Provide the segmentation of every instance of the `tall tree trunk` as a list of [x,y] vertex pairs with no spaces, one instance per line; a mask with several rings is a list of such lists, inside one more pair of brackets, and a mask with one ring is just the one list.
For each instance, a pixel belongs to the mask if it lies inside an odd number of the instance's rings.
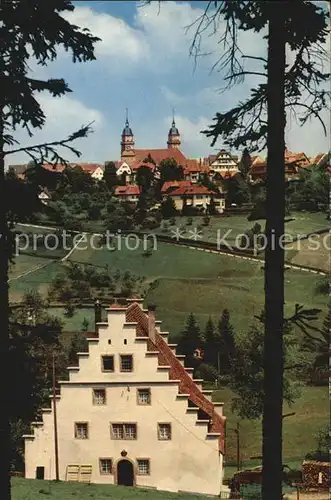
[[7,371],[11,369],[8,362],[9,346],[9,314],[8,291],[8,241],[6,216],[5,195],[4,160],[4,149],[2,113],[2,108],[0,105],[0,496],[1,500],[10,500],[11,496],[10,487],[10,478],[9,474],[10,468],[10,437],[9,414],[9,399],[11,374]]
[[284,139],[285,129],[284,85],[285,69],[285,14],[287,2],[283,2],[281,9],[278,2],[269,2],[268,74],[268,129],[267,146],[268,150],[267,171],[267,198],[266,205],[267,215],[266,228],[268,243],[265,255],[265,334],[264,357],[264,389],[265,393],[263,419],[263,471],[262,500],[280,500],[282,493],[282,415],[283,393],[283,333],[284,311],[284,251],[281,247],[281,238],[284,233],[285,199],[284,158],[285,143]]

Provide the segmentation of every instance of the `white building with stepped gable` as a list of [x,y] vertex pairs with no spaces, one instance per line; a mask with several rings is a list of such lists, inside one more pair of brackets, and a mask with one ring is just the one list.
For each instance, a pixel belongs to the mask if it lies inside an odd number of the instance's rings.
[[[225,418],[222,414],[222,403],[211,403],[211,391],[202,390],[202,380],[192,379],[193,369],[184,367],[183,356],[176,355],[174,344],[168,344],[168,334],[160,331],[160,322],[155,320],[154,308],[142,309],[141,301],[129,301],[127,306],[114,305],[107,309],[108,322],[96,322],[97,335],[88,339],[89,353],[79,353],[79,366],[69,367],[69,380],[59,382],[60,394],[56,398],[58,441],[59,480],[84,480],[84,474],[89,474],[88,481],[95,483],[118,484],[163,490],[218,495],[222,489]],[[54,418],[52,409],[44,409],[41,422],[32,423],[33,432],[25,437],[25,478],[42,477],[55,480],[55,457]]]

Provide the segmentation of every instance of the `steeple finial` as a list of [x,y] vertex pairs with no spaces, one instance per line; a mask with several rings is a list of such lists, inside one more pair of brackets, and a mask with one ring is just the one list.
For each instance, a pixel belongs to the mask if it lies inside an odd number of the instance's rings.
[[173,117],[172,126],[175,126],[175,110],[173,107],[172,111]]
[[126,108],[126,123],[125,121],[126,125],[129,125],[128,114],[128,108]]

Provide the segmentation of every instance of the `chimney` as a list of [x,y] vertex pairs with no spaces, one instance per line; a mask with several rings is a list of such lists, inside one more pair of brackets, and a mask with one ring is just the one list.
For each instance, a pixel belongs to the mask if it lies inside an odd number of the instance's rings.
[[97,334],[97,328],[96,324],[102,321],[102,307],[100,302],[98,298],[95,302],[94,306],[95,318],[95,331]]
[[148,335],[151,340],[151,341],[155,343],[156,338],[155,333],[155,314],[156,306],[154,305],[148,305]]

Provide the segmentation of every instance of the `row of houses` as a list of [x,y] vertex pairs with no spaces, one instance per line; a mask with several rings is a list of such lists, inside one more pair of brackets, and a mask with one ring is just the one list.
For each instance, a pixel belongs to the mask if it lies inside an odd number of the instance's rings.
[[[180,134],[174,120],[168,134],[167,148],[153,149],[136,149],[133,133],[127,118],[121,137],[121,159],[113,162],[120,185],[115,189],[115,196],[122,200],[128,201],[133,203],[137,202],[140,192],[137,183],[137,173],[142,166],[150,168],[155,179],[160,179],[161,175],[160,167],[165,160],[175,160],[176,164],[182,169],[182,180],[162,186],[162,194],[164,198],[168,196],[172,198],[178,211],[182,209],[184,203],[199,208],[207,208],[213,198],[217,212],[223,212],[225,205],[225,196],[224,181],[239,174],[239,157],[224,149],[215,154],[199,158],[187,158],[180,148],[181,144]],[[320,154],[313,158],[309,158],[304,152],[295,153],[285,149],[285,175],[287,180],[291,181],[299,179],[300,170],[313,165],[330,167],[329,153]],[[261,182],[266,179],[267,169],[267,160],[259,156],[251,156],[251,163],[248,173],[248,180],[253,184]],[[102,181],[107,162],[103,163],[70,163],[71,167],[79,167],[97,181]],[[25,178],[28,165],[11,165],[18,177]],[[55,165],[45,164],[43,168],[60,174],[65,170],[65,165]],[[214,191],[200,184],[202,176],[216,186]],[[47,201],[48,193],[42,192],[43,202]]]

